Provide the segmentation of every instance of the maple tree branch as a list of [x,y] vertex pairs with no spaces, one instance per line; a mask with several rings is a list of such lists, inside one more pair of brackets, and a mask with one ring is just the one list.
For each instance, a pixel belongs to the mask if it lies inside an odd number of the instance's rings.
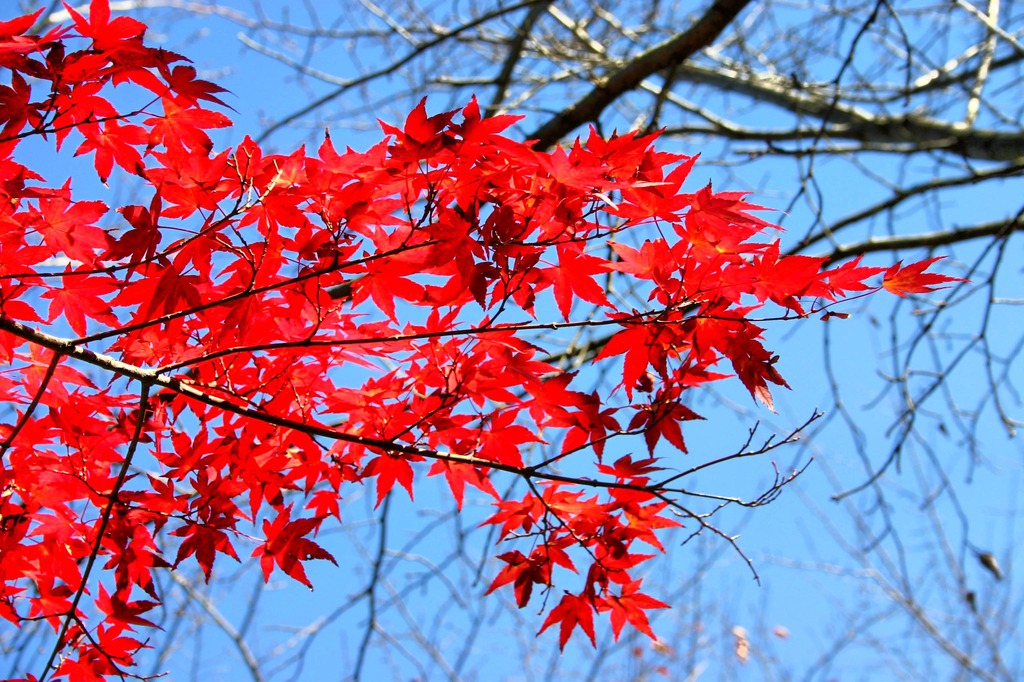
[[515,35],[508,45],[506,57],[498,74],[493,81],[495,91],[486,110],[486,115],[493,115],[498,113],[508,91],[516,66],[523,56],[523,47],[536,23],[548,10],[553,4],[555,0],[541,0],[532,6],[517,28]]
[[349,434],[335,429],[294,420],[236,404],[228,400],[205,393],[185,381],[162,374],[160,370],[144,369],[82,347],[79,341],[73,341],[37,331],[0,313],[0,330],[6,331],[26,340],[130,379],[138,380],[147,386],[154,385],[177,392],[188,398],[239,416],[335,441],[343,441],[389,453],[423,457],[482,467],[519,475],[527,475],[546,480],[583,485],[600,488],[613,488],[650,493],[649,487],[610,481],[595,480],[547,472],[533,472],[527,467],[521,467],[467,455],[445,453],[371,437]]
[[708,129],[688,127],[668,127],[666,134],[684,135],[697,132],[711,133],[735,140],[751,140],[848,139],[866,143],[910,145],[911,150],[943,150],[972,159],[1007,162],[1015,162],[1024,156],[1024,132],[966,127],[960,122],[948,122],[919,113],[882,114],[835,99],[842,91],[838,89],[831,93],[822,89],[804,86],[795,88],[791,80],[780,75],[745,72],[723,65],[711,66],[688,63],[678,67],[677,78],[684,81],[706,85],[744,95],[758,102],[774,105],[795,115],[820,119],[820,126],[796,126],[790,129],[759,131],[734,124],[719,123]]
[[357,650],[357,657],[353,674],[353,679],[358,682],[361,678],[371,638],[377,627],[377,607],[376,588],[380,581],[382,573],[382,568],[386,550],[388,514],[390,507],[391,493],[385,495],[381,504],[380,521],[380,529],[377,550],[371,566],[371,573],[367,580],[367,587],[352,600],[362,597],[366,598],[368,611],[366,628]]
[[200,605],[203,609],[232,642],[239,653],[254,682],[264,682],[265,678],[261,671],[259,662],[243,637],[217,608],[213,601],[196,589],[189,580],[172,570],[169,573],[172,580],[186,591],[190,598]]
[[[133,433],[111,491],[104,495],[108,500],[102,512],[95,536],[95,540],[81,575],[80,583],[75,592],[68,611],[57,634],[55,643],[39,677],[41,682],[45,682],[55,662],[58,655],[66,644],[65,637],[72,621],[77,619],[78,606],[87,589],[89,579],[102,545],[106,530],[115,505],[118,504],[118,496],[126,478],[132,461],[142,437],[146,421],[144,415],[149,406],[150,381],[142,381],[139,400],[139,416],[136,420]],[[110,664],[119,669],[115,662],[110,658]],[[0,324],[7,320],[0,314]],[[98,651],[104,652],[101,646]]]
[[708,522],[705,518],[712,516],[732,501],[725,501],[711,512],[704,514],[695,514],[676,500],[670,498],[660,491],[654,493],[656,497],[684,515],[694,519],[698,524],[698,528],[694,531],[683,541],[683,545],[688,543],[706,530],[725,540],[739,556],[743,559],[757,584],[761,584],[760,576],[752,560],[744,551],[738,542],[738,536],[730,536],[716,526]]
[[[808,234],[786,252],[792,254],[805,252],[812,246],[823,241],[834,241],[834,235],[845,228],[862,222],[872,217],[899,206],[904,202],[918,196],[951,188],[974,184],[988,180],[1013,176],[1024,170],[1024,163],[1016,163],[982,171],[976,171],[950,178],[931,179],[919,184],[894,190],[889,198],[871,205],[828,224],[825,228],[815,233]],[[983,233],[976,234],[968,227],[950,231],[951,236],[958,237],[955,241],[966,241],[983,236],[990,236]],[[836,255],[829,260],[836,260],[842,256]]]
[[146,108],[156,103],[160,98],[155,98],[144,106],[131,112],[97,117],[91,114],[86,120],[74,122],[59,126],[45,127],[47,126],[37,127],[12,135],[0,136],[0,144],[28,138],[34,136],[79,129],[84,124],[95,124],[113,121],[127,121],[142,114],[147,113]]
[[278,120],[263,131],[256,139],[257,143],[261,143],[277,130],[298,120],[341,96],[350,90],[392,73],[409,63],[423,53],[469,30],[515,10],[531,6],[544,0],[522,0],[511,5],[501,7],[493,11],[485,13],[455,28],[442,32],[431,39],[417,45],[405,56],[374,71],[348,81],[339,87],[309,103],[305,106]]
[[537,149],[548,149],[583,123],[596,120],[600,113],[622,94],[639,86],[644,79],[661,70],[684,62],[697,52],[711,44],[752,0],[716,0],[691,27],[631,60],[599,83],[586,95],[561,111],[556,116],[527,136]]
[[1024,220],[1013,218],[1008,220],[946,230],[913,235],[903,235],[872,237],[862,241],[839,246],[826,256],[831,261],[843,260],[859,255],[876,252],[920,248],[933,248],[981,238],[1003,238],[1015,232],[1024,231]]
[[[666,497],[667,490],[657,484],[638,485],[616,481],[603,481],[538,471],[531,467],[519,467],[470,456],[439,452],[361,436],[355,436],[334,430],[294,421],[254,410],[239,407],[232,403],[204,394],[188,385],[150,370],[142,370],[72,344],[70,355],[131,378],[143,379],[145,387],[155,382],[180,392],[187,396],[223,410],[260,421],[331,439],[351,442],[389,452],[450,461],[511,473],[524,478],[529,482],[534,478],[595,488],[620,489],[649,493],[671,503],[672,507],[698,522],[700,526],[727,540],[746,561],[755,579],[759,581],[759,576],[751,561],[736,544],[736,540],[705,520],[703,516],[674,500]],[[66,350],[70,342],[37,332],[0,315],[0,328],[48,347],[55,346]],[[699,496],[683,489],[673,491],[681,494]],[[137,430],[145,420],[139,419],[136,425]]]
[[696,465],[684,471],[662,480],[655,484],[658,489],[664,488],[674,481],[684,478],[705,469],[731,460],[764,454],[787,444],[797,442],[800,438],[800,434],[812,424],[825,415],[816,409],[809,418],[792,430],[781,440],[774,441],[774,435],[770,436],[761,447],[753,451],[747,451],[746,448],[752,439],[756,426],[751,429],[747,444],[738,452]]
[[37,408],[49,385],[59,364],[62,356],[58,353],[54,352],[50,362],[40,382],[40,386],[25,411],[18,420],[8,436],[0,446],[0,463],[2,463],[5,456],[19,434],[31,418]]
[[[311,338],[288,342],[274,342],[226,348],[211,352],[203,356],[161,366],[156,372],[165,373],[224,357],[250,353],[292,348],[305,348],[324,347],[328,348],[415,341],[421,340],[504,334],[512,332],[576,329],[611,326],[617,324],[654,322],[656,318],[671,312],[672,308],[648,311],[637,311],[619,318],[576,320],[578,321],[546,322],[503,323],[482,326],[450,329],[436,332],[420,332],[356,338],[323,339]],[[685,306],[683,310],[695,309],[700,306],[694,304]],[[77,343],[86,343],[85,338]],[[95,335],[87,340],[95,339]]]

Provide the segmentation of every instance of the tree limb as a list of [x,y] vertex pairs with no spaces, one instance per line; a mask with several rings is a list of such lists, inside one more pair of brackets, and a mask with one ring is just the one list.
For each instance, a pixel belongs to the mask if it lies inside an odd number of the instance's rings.
[[743,9],[749,4],[752,0],[717,0],[697,22],[685,31],[654,47],[633,59],[595,86],[590,92],[529,135],[528,139],[535,140],[535,148],[540,149],[550,148],[562,138],[584,123],[595,120],[601,112],[621,95],[639,86],[644,79],[659,71],[681,63],[712,43]]

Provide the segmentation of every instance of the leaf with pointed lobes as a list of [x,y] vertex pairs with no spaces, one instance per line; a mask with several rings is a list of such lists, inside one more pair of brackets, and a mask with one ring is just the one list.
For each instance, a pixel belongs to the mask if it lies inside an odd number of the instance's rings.
[[623,536],[640,540],[665,554],[665,548],[659,539],[656,531],[667,528],[675,528],[684,526],[679,521],[660,515],[668,506],[667,502],[652,502],[653,496],[650,492],[626,489],[614,489],[609,492],[615,500],[615,505],[608,505],[608,509],[622,509],[623,519],[627,525],[622,531]]
[[495,506],[500,510],[480,524],[480,526],[502,524],[501,536],[505,537],[515,531],[521,530],[526,533],[530,532],[546,512],[546,508],[543,501],[531,493],[526,493],[521,501],[505,500],[498,502]]
[[800,255],[781,256],[779,240],[775,240],[762,251],[761,255],[754,258],[753,265],[753,277],[747,287],[760,303],[769,299],[781,306],[789,309],[802,316],[805,312],[799,298],[815,298],[829,295],[828,289],[822,282],[821,267],[826,259]]
[[552,581],[552,570],[554,565],[559,565],[572,571],[577,572],[569,556],[559,544],[566,544],[572,541],[566,538],[557,542],[549,542],[534,549],[529,557],[516,550],[502,554],[496,557],[507,564],[494,579],[485,594],[489,594],[501,587],[514,582],[514,591],[518,607],[523,608],[529,603],[534,585],[550,586]]
[[641,580],[636,580],[623,585],[620,596],[610,595],[599,600],[597,609],[599,612],[610,611],[610,619],[615,641],[617,641],[626,622],[652,639],[657,639],[651,627],[645,610],[669,608],[669,605],[640,592]]
[[414,499],[413,486],[414,473],[408,456],[386,453],[375,458],[368,463],[363,471],[363,477],[377,476],[376,486],[377,496],[375,508],[379,507],[385,497],[397,481],[405,488],[411,500]]
[[942,284],[967,281],[963,279],[924,271],[931,265],[944,257],[935,257],[930,259],[910,264],[904,267],[901,261],[886,270],[883,280],[883,287],[889,292],[901,297],[905,297],[910,294],[922,294],[934,291]]
[[403,152],[412,156],[420,155],[426,156],[433,152],[438,150],[442,143],[445,129],[449,126],[456,112],[450,111],[428,117],[426,110],[427,99],[424,97],[408,116],[403,129],[398,128],[378,119],[380,125],[385,134],[394,136],[397,141],[392,153],[399,157]]
[[538,435],[523,425],[515,423],[516,410],[505,410],[490,415],[490,428],[482,431],[479,435],[476,456],[481,459],[515,467],[523,467],[524,463],[521,448],[530,444],[543,442]]
[[119,16],[110,22],[111,12],[108,0],[92,0],[87,19],[70,6],[65,5],[79,33],[83,36],[92,38],[99,49],[109,49],[122,41],[132,41],[141,40],[147,28],[145,24],[135,19],[125,16]]
[[635,388],[645,392],[649,385],[652,390],[654,386],[653,378],[647,376],[647,368],[652,365],[659,370],[664,370],[669,355],[678,341],[678,334],[668,325],[654,325],[628,321],[632,316],[617,314],[623,321],[624,328],[613,335],[594,359],[594,363],[624,353],[622,383],[628,398],[632,401]]
[[465,488],[466,483],[480,490],[489,494],[496,499],[500,499],[500,496],[489,479],[488,475],[489,469],[464,463],[438,459],[432,464],[427,476],[433,476],[443,473],[448,483],[458,508],[461,512]]
[[174,91],[178,98],[193,107],[198,106],[200,100],[206,100],[231,109],[231,107],[221,100],[215,93],[229,92],[224,88],[204,80],[197,80],[197,68],[186,65],[179,65],[171,69],[167,64],[161,63],[157,66],[167,82],[170,89]]
[[600,472],[620,480],[648,480],[647,474],[663,470],[663,467],[653,466],[658,462],[658,458],[650,457],[633,462],[632,455],[628,454],[621,457],[611,466],[599,464],[597,468]]
[[453,130],[461,133],[464,146],[484,144],[490,141],[491,137],[498,134],[526,116],[520,115],[512,115],[508,114],[482,118],[477,97],[473,95],[470,102],[462,111],[463,121],[461,125],[452,126]]
[[240,561],[233,547],[227,534],[222,530],[195,523],[189,523],[184,526],[171,532],[172,535],[179,535],[187,537],[180,546],[174,564],[174,568],[178,566],[184,559],[194,554],[204,573],[205,578],[209,583],[216,554],[220,552]]
[[28,36],[22,35],[30,30],[44,9],[41,8],[32,14],[23,15],[7,21],[0,21],[0,52],[12,52],[19,53],[36,51],[37,47],[35,36]]
[[45,244],[55,255],[59,254],[92,266],[98,255],[107,250],[110,240],[106,232],[94,224],[107,212],[108,208],[103,202],[95,201],[71,202],[70,197],[70,179],[60,193],[50,198],[39,199],[39,211],[32,210],[35,228],[41,235]]
[[593,617],[595,608],[593,599],[586,595],[575,595],[566,593],[558,605],[551,611],[538,633],[538,635],[556,623],[560,623],[559,641],[561,650],[563,650],[574,629],[578,626],[586,633],[595,649],[596,645]]
[[159,194],[155,194],[149,209],[142,206],[129,205],[116,209],[133,228],[113,240],[105,258],[117,260],[127,257],[132,263],[151,258],[155,255],[161,237],[158,222],[162,205]]
[[48,321],[52,321],[62,314],[74,332],[80,336],[85,336],[87,328],[87,317],[101,322],[107,325],[117,325],[118,321],[109,304],[100,297],[117,289],[117,281],[96,276],[76,276],[70,272],[62,278],[63,286],[50,289],[41,293],[39,297],[51,299],[48,315]]
[[548,427],[554,424],[558,426],[570,426],[575,423],[572,418],[568,408],[582,408],[589,396],[585,393],[569,390],[569,386],[577,374],[576,372],[568,372],[555,375],[525,387],[534,399],[529,404],[529,411],[535,422],[544,427]]
[[144,618],[139,615],[161,605],[156,602],[147,600],[126,602],[117,594],[110,595],[102,584],[100,584],[98,597],[96,602],[99,609],[106,614],[109,620],[127,625],[136,625],[161,629],[158,625]]
[[575,298],[580,298],[592,304],[608,307],[610,304],[603,289],[595,280],[595,276],[607,273],[607,261],[584,253],[580,245],[560,245],[557,248],[559,260],[554,270],[553,285],[554,295],[559,311],[564,319],[568,321],[571,308]]
[[144,173],[145,165],[141,155],[135,146],[145,145],[149,138],[149,133],[145,128],[135,125],[122,126],[115,120],[109,120],[100,125],[84,125],[79,128],[85,138],[76,151],[76,156],[95,152],[94,161],[94,168],[101,182],[106,184],[115,163],[129,173],[140,175]]
[[275,564],[291,577],[312,589],[312,585],[305,572],[302,562],[316,559],[328,560],[337,566],[337,562],[332,555],[306,536],[317,531],[324,517],[302,518],[291,521],[290,516],[292,505],[283,508],[274,520],[264,519],[263,530],[266,537],[265,543],[253,550],[252,557],[259,556],[265,581],[268,580]]
[[618,257],[618,261],[605,264],[605,268],[633,275],[639,279],[663,283],[667,281],[679,268],[672,255],[667,243],[664,239],[658,239],[654,241],[645,241],[639,251],[622,243],[614,242],[610,245]]
[[717,303],[705,307],[694,322],[693,345],[699,356],[714,348],[730,360],[737,375],[752,396],[774,412],[773,398],[767,384],[771,383],[790,388],[775,367],[779,357],[770,353],[760,342],[763,329],[751,323],[745,316],[751,309],[727,309]]
[[887,268],[860,266],[863,255],[858,257],[836,268],[823,272],[826,278],[831,300],[844,296],[849,292],[866,291],[872,289],[864,280],[884,272]]
[[648,404],[636,406],[638,410],[629,424],[630,431],[643,427],[645,440],[650,454],[652,455],[659,440],[663,437],[685,454],[687,450],[680,425],[682,421],[701,420],[705,419],[685,405],[671,400],[661,400]]

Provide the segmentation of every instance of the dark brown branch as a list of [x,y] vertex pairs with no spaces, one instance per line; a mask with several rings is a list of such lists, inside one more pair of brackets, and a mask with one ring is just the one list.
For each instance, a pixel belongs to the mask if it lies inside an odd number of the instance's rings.
[[516,4],[486,13],[451,30],[441,33],[432,39],[417,46],[403,57],[377,70],[349,81],[271,125],[256,139],[257,143],[262,143],[275,131],[297,120],[336,99],[354,88],[395,72],[425,52],[454,38],[467,31],[495,18],[524,7],[534,5],[539,0],[524,0]]
[[558,141],[584,123],[596,120],[605,109],[621,95],[639,86],[644,79],[662,70],[684,62],[697,52],[711,44],[752,0],[718,0],[690,28],[631,60],[621,68],[596,85],[588,94],[561,112],[530,135],[528,139],[535,140],[535,149],[546,149],[555,145]]
[[486,110],[486,115],[496,115],[511,83],[515,68],[523,55],[523,47],[533,27],[539,19],[549,8],[554,0],[545,0],[533,6],[521,23],[514,37],[509,44],[507,54],[501,70],[494,82],[495,90],[491,103]]
[[[132,437],[110,493],[106,495],[108,501],[104,507],[95,535],[95,539],[92,549],[81,575],[81,580],[58,632],[54,646],[39,678],[44,681],[49,677],[50,671],[57,669],[56,658],[67,644],[66,637],[71,623],[78,619],[78,606],[87,589],[89,578],[99,555],[109,522],[115,506],[118,502],[118,496],[123,486],[133,459],[143,435],[146,421],[144,416],[149,408],[149,396],[152,385],[151,381],[142,381],[139,403],[139,410]],[[117,669],[115,661],[110,658],[110,663]],[[108,655],[100,649],[109,659]]]
[[[1024,158],[1024,131],[979,130],[917,114],[881,115],[841,101],[833,104],[831,93],[795,88],[787,81],[779,77],[756,74],[745,74],[733,69],[685,63],[676,73],[677,80],[708,85],[720,90],[738,93],[760,102],[775,105],[795,115],[828,120],[823,135],[833,139],[846,139],[878,144],[909,144],[916,148],[943,149],[972,159],[1011,162]],[[739,130],[722,129],[713,132],[735,139],[754,139]],[[782,136],[793,136],[795,131],[779,131]]]
[[920,248],[933,248],[980,238],[1002,236],[1013,232],[1024,231],[1024,222],[1014,219],[1004,221],[999,221],[968,227],[911,235],[898,235],[882,237],[873,237],[863,241],[837,247],[827,256],[831,262],[873,252]]

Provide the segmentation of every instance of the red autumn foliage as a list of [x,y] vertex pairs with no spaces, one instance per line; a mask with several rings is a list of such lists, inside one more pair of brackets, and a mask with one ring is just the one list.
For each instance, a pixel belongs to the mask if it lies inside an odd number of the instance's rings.
[[[848,264],[825,270],[824,259],[782,256],[741,193],[680,192],[695,158],[655,150],[653,135],[596,136],[547,154],[502,135],[517,117],[482,119],[475,99],[462,110],[428,116],[424,102],[368,152],[338,151],[328,136],[315,153],[267,154],[248,137],[237,148],[214,152],[208,130],[229,125],[217,86],[198,79],[184,57],[145,44],[143,23],[111,14],[106,0],[93,0],[87,16],[69,8],[74,26],[29,33],[40,13],[0,23],[0,63],[9,71],[0,98],[0,401],[17,409],[0,427],[0,617],[15,625],[42,619],[56,633],[53,654],[38,679],[90,680],[130,673],[160,599],[152,574],[195,560],[207,576],[246,545],[268,578],[276,569],[309,586],[303,562],[336,559],[313,539],[350,487],[374,481],[378,505],[398,484],[411,498],[419,478],[443,474],[460,508],[467,484],[493,498],[500,541],[523,547],[504,552],[490,591],[511,583],[520,608],[574,572],[582,584],[549,608],[542,630],[558,623],[563,647],[576,626],[593,642],[596,614],[607,613],[616,638],[626,623],[653,637],[646,611],[667,606],[643,593],[634,569],[662,549],[658,530],[700,521],[680,505],[662,440],[684,452],[683,425],[701,417],[686,405],[693,390],[734,373],[753,396],[771,408],[770,384],[786,386],[753,318],[774,304],[789,319],[821,314],[848,292],[923,293],[954,278],[925,272],[931,261],[885,269]],[[605,327],[612,333],[594,363],[621,363],[622,383],[604,392],[584,392],[525,335],[555,327]],[[75,200],[70,181],[49,186],[33,163],[45,143],[91,160],[98,181],[138,182],[143,205],[110,206],[101,200]],[[610,277],[649,291],[649,309],[621,309],[605,284]],[[632,436],[645,438],[644,458],[602,463],[607,443]],[[497,475],[526,477],[531,489],[522,500],[502,500],[491,479]],[[136,89],[144,104],[122,111],[109,99],[114,85]],[[664,236],[629,247],[634,229],[654,223]],[[528,447],[560,442],[548,461],[529,461]],[[37,138],[33,153],[20,154],[27,138]],[[145,456],[150,474],[132,469]]]

